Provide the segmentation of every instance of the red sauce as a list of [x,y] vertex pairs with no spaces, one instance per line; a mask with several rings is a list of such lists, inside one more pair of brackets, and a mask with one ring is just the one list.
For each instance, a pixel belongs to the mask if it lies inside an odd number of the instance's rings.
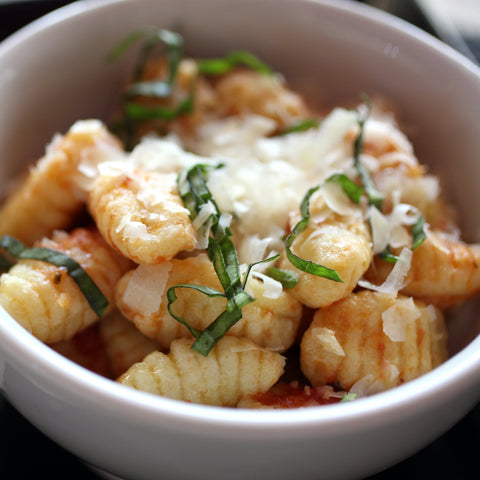
[[342,397],[331,395],[334,391],[324,387],[311,387],[307,385],[302,385],[297,382],[291,382],[289,383],[280,383],[273,387],[268,392],[252,395],[253,399],[264,405],[279,408],[295,408],[324,405],[338,403]]
[[98,324],[93,324],[93,325],[78,333],[73,337],[72,341],[76,356],[75,361],[84,367],[101,375],[109,377],[112,376],[109,363],[105,353],[103,344],[98,333]]

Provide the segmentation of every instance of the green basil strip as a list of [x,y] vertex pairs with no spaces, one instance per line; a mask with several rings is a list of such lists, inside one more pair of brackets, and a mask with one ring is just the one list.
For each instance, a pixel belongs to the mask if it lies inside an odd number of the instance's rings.
[[144,27],[131,33],[115,46],[107,55],[107,61],[115,61],[139,40],[143,38],[144,42],[141,48],[135,69],[135,78],[139,78],[143,72],[144,68],[153,48],[157,45],[163,43],[167,48],[167,56],[169,67],[168,83],[173,83],[177,71],[178,65],[183,55],[184,40],[180,34],[169,30],[161,29],[154,27]]
[[363,150],[364,126],[370,112],[370,104],[368,103],[368,109],[367,114],[363,117],[359,112],[358,119],[359,133],[354,142],[354,166],[360,177],[366,193],[370,205],[374,205],[380,211],[382,211],[382,206],[384,195],[377,189],[373,180],[369,172],[360,161],[360,156]]
[[127,102],[124,107],[125,113],[130,120],[137,121],[151,120],[155,119],[166,120],[172,120],[184,114],[190,113],[193,109],[193,96],[190,95],[177,105],[172,107],[162,107],[158,106],[154,107],[146,107],[134,102]]
[[321,124],[321,120],[311,119],[306,119],[301,121],[286,128],[277,134],[277,136],[281,136],[286,135],[292,133],[296,133],[306,131],[312,128],[316,128]]
[[243,288],[245,288],[249,276],[251,271],[254,266],[263,263],[268,263],[276,260],[280,257],[280,253],[271,257],[249,264],[246,271],[243,282]]
[[146,37],[152,33],[152,28],[148,27],[144,27],[144,28],[133,31],[120,41],[107,55],[107,60],[111,62],[116,60],[122,56],[129,48],[139,40]]
[[187,328],[193,336],[198,337],[200,334],[202,332],[194,328],[189,325],[186,320],[178,316],[173,312],[172,307],[173,303],[177,300],[176,289],[181,288],[188,288],[196,290],[205,295],[212,298],[217,297],[225,297],[225,294],[209,287],[199,285],[182,283],[169,288],[166,295],[168,302],[167,308],[170,314],[173,318],[187,327]]
[[242,307],[255,300],[244,291],[241,280],[238,257],[235,247],[231,239],[232,234],[207,185],[208,171],[212,168],[219,168],[215,165],[197,164],[179,173],[177,181],[179,193],[185,207],[189,210],[191,221],[195,219],[202,207],[210,202],[215,206],[216,213],[211,215],[210,233],[207,252],[223,289],[224,293],[205,287],[196,285],[187,288],[193,288],[209,296],[224,296],[227,300],[225,311],[221,314],[205,329],[201,332],[189,326],[187,321],[176,316],[171,307],[176,300],[175,287],[186,287],[186,283],[169,288],[167,293],[168,303],[168,309],[173,318],[185,325],[196,338],[192,346],[193,350],[205,356],[236,322],[242,318]]
[[78,286],[91,307],[100,318],[108,307],[108,301],[100,290],[83,268],[72,258],[61,252],[47,248],[39,247],[28,248],[19,241],[9,236],[4,236],[0,241],[0,248],[6,249],[8,253],[18,259],[30,259],[43,261],[66,269],[69,275],[75,282]]
[[18,258],[21,253],[27,248],[23,243],[13,237],[8,235],[4,235],[0,240],[0,248],[5,249],[13,258]]
[[124,119],[118,125],[118,133],[124,132],[126,139],[127,150],[133,148],[135,122],[153,119],[172,120],[183,114],[191,112],[193,108],[193,93],[177,105],[173,107],[144,107],[139,104],[127,101],[133,96],[140,95],[155,98],[167,98],[171,93],[178,69],[179,64],[183,56],[184,41],[182,36],[175,32],[154,27],[144,27],[131,33],[109,52],[106,60],[113,61],[117,59],[136,42],[142,39],[144,40],[139,53],[133,76],[135,80],[141,78],[147,62],[154,47],[160,44],[165,45],[167,50],[168,74],[166,80],[157,80],[134,83],[127,88],[124,97],[123,106]]
[[416,223],[412,226],[411,231],[413,239],[412,250],[417,248],[423,243],[426,238],[425,223],[425,219],[423,215],[420,215]]
[[225,292],[226,298],[231,298],[241,287],[241,275],[240,277],[238,258],[234,246],[230,239],[224,238],[220,244],[214,239],[210,237],[207,251],[212,262],[215,270]]
[[345,402],[352,401],[356,399],[356,394],[354,393],[347,393],[341,398],[340,402]]
[[378,254],[378,257],[382,260],[386,261],[390,263],[396,263],[398,259],[398,256],[394,255],[391,251],[389,246],[387,246],[383,251]]
[[242,313],[240,308],[237,308],[231,311],[226,310],[205,329],[196,339],[192,345],[192,349],[198,353],[207,356],[219,340],[224,337],[231,327],[232,328],[242,317]]
[[288,259],[295,267],[304,272],[329,279],[335,281],[343,283],[343,281],[339,274],[334,270],[324,266],[302,258],[296,255],[292,252],[291,248],[297,236],[299,235],[308,227],[310,220],[309,201],[311,197],[320,187],[320,186],[310,188],[301,203],[300,210],[302,217],[300,221],[295,226],[287,237],[285,241],[286,254]]
[[[425,218],[421,214],[418,219],[411,229],[412,239],[412,251],[419,247],[423,243],[426,238],[425,225]],[[378,254],[378,257],[383,260],[392,263],[396,263],[398,256],[394,255],[391,251],[388,245],[383,251]]]
[[266,270],[266,274],[275,280],[279,281],[283,287],[287,289],[294,288],[298,283],[298,276],[294,272],[287,270],[281,269],[274,267],[270,267]]
[[227,302],[227,307],[224,312],[220,315],[197,337],[192,346],[192,349],[205,356],[207,355],[216,344],[242,317],[242,308],[253,301],[254,299],[245,292],[241,291]]
[[205,75],[221,75],[229,72],[237,66],[242,65],[248,67],[261,74],[271,75],[273,72],[272,68],[263,62],[257,57],[249,52],[245,51],[232,51],[223,58],[201,59],[197,61],[198,73]]
[[346,175],[342,173],[332,174],[329,178],[327,178],[326,182],[336,181],[340,184],[344,192],[350,199],[350,200],[356,204],[359,204],[363,191],[362,187],[361,187],[354,182]]

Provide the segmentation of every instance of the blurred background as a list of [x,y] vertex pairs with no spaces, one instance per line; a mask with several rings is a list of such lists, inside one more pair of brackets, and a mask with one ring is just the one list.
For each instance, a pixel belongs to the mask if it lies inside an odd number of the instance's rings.
[[[40,477],[50,480],[97,480],[101,477],[90,468],[47,438],[20,415],[0,393],[0,480],[34,480]],[[472,480],[480,477],[476,456],[480,450],[480,403],[458,424],[436,441],[412,457],[397,465],[367,480],[415,480],[424,477],[440,480]],[[480,63],[480,0],[371,0],[361,2],[389,12],[411,23],[444,41],[474,62]],[[58,0],[0,0],[0,41],[26,24],[47,13],[71,2]]]

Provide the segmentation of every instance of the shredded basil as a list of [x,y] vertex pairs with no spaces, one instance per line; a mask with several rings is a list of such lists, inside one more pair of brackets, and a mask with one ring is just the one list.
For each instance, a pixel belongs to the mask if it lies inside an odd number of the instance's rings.
[[281,269],[274,267],[270,267],[266,270],[266,274],[275,280],[279,281],[283,287],[287,289],[294,288],[298,283],[298,276],[294,272],[287,270]]
[[153,49],[157,45],[162,44],[166,46],[167,50],[166,54],[169,65],[169,74],[167,79],[167,83],[173,83],[177,70],[180,61],[183,56],[184,40],[182,36],[176,32],[151,26],[147,26],[134,31],[129,34],[114,47],[107,55],[107,61],[115,61],[120,57],[131,47],[138,41],[143,39],[144,41],[141,47],[134,71],[134,79],[140,78]]
[[316,119],[306,119],[301,121],[286,128],[277,134],[277,136],[282,136],[287,134],[300,132],[308,130],[312,128],[316,128],[320,125],[321,121]]
[[354,393],[347,393],[341,398],[340,402],[345,402],[352,401],[356,399],[356,394]]
[[371,107],[369,102],[367,102],[367,110],[365,114],[359,111],[358,114],[358,120],[359,132],[354,143],[354,166],[360,177],[370,205],[374,205],[380,211],[382,210],[382,206],[384,195],[377,189],[373,180],[370,174],[363,164],[361,163],[360,158],[363,148],[364,129],[365,123],[370,113]]
[[414,250],[422,244],[426,238],[425,223],[425,219],[423,215],[420,215],[418,219],[415,224],[411,226],[411,231],[413,239],[412,246],[412,250]]
[[249,275],[253,267],[258,264],[271,262],[277,260],[280,256],[280,254],[278,254],[273,256],[266,259],[262,260],[249,264],[243,280],[243,287],[244,289],[246,285],[248,280]]
[[285,241],[286,254],[288,259],[295,267],[304,272],[329,279],[335,281],[344,283],[342,279],[336,271],[324,266],[302,258],[296,255],[292,252],[291,248],[296,238],[308,227],[310,220],[309,202],[311,197],[321,186],[317,186],[309,189],[302,201],[300,207],[301,219],[294,227],[291,232],[287,237]]
[[[285,240],[286,253],[289,260],[295,267],[307,273],[323,277],[335,281],[344,283],[339,274],[334,270],[329,268],[297,256],[292,252],[291,248],[297,236],[301,233],[308,227],[310,220],[309,202],[312,195],[323,186],[321,185],[310,188],[302,201],[300,206],[301,220],[295,226]],[[363,192],[362,188],[354,182],[346,175],[342,173],[336,173],[327,178],[324,182],[338,182],[344,192],[354,204],[359,204]]]
[[176,289],[181,288],[188,288],[196,290],[206,295],[211,298],[218,297],[225,297],[225,294],[219,291],[206,286],[184,283],[178,284],[168,289],[167,294],[168,306],[168,310],[172,317],[187,327],[187,328],[193,336],[198,337],[202,332],[190,326],[185,320],[180,317],[176,316],[171,309],[171,305],[177,300]]
[[356,204],[359,204],[363,191],[362,187],[361,187],[354,182],[346,175],[342,173],[336,173],[327,178],[326,182],[330,182],[335,181],[339,183],[342,188],[344,192],[350,199],[350,200]]
[[154,107],[146,107],[134,102],[129,102],[125,104],[124,110],[129,119],[133,121],[141,121],[153,119],[172,120],[183,114],[191,112],[193,108],[193,96],[189,95],[184,101],[173,107],[162,107],[158,106]]
[[390,247],[387,245],[383,251],[378,254],[378,256],[381,260],[386,261],[390,263],[396,263],[398,259],[398,256],[394,255],[391,251]]
[[30,259],[43,261],[66,269],[70,277],[75,281],[91,307],[100,318],[108,307],[108,301],[103,294],[84,269],[72,258],[61,252],[52,249],[41,247],[28,248],[20,241],[10,236],[6,235],[0,239],[0,248],[4,249],[13,257],[17,259]]
[[[223,289],[223,293],[200,285],[187,284],[181,284],[170,287],[167,292],[168,308],[170,315],[182,324],[186,325],[189,330],[196,338],[192,346],[194,351],[206,356],[216,344],[228,331],[232,326],[242,318],[242,308],[254,300],[245,290],[241,278],[237,252],[231,239],[232,234],[206,183],[209,169],[216,168],[209,165],[197,164],[181,172],[178,177],[178,187],[180,196],[185,206],[190,211],[190,219],[194,220],[204,205],[211,203],[214,207],[215,213],[211,215],[209,224],[210,234],[208,241],[207,252]],[[189,326],[186,320],[176,315],[171,307],[177,298],[175,292],[176,288],[191,288],[209,296],[223,297],[227,299],[225,311],[220,315],[205,329],[201,332]]]
[[[118,43],[107,55],[107,61],[115,61],[136,43],[142,40],[133,75],[135,82],[129,86],[125,91],[122,107],[124,118],[115,125],[115,130],[120,134],[125,133],[127,148],[131,148],[133,143],[135,124],[142,121],[158,119],[157,120],[170,121],[193,110],[194,102],[194,86],[184,99],[172,106],[158,106],[148,107],[132,100],[133,97],[140,96],[159,99],[166,99],[171,96],[179,65],[184,55],[184,39],[179,33],[164,29],[148,26],[131,33]],[[233,51],[222,58],[201,59],[197,61],[198,73],[202,75],[219,75],[227,73],[240,64],[263,74],[272,74],[273,70],[256,56],[246,51]],[[167,67],[167,74],[165,79],[155,79],[151,81],[139,81],[154,48],[159,45],[166,47]]]
[[222,75],[229,72],[239,65],[245,66],[259,73],[267,75],[273,74],[273,71],[271,67],[263,62],[257,57],[249,52],[245,51],[232,51],[222,58],[201,59],[197,60],[198,73],[205,75]]
[[[112,49],[107,56],[107,60],[112,61],[116,60],[138,41],[143,40],[133,74],[135,82],[126,89],[122,107],[124,118],[114,128],[120,134],[124,133],[127,149],[133,148],[134,131],[136,122],[153,119],[171,120],[179,116],[190,112],[193,107],[193,95],[192,91],[180,104],[169,107],[146,107],[136,102],[131,101],[131,98],[138,95],[153,98],[167,98],[171,95],[179,64],[184,54],[184,40],[181,35],[173,31],[151,27],[144,27],[131,33]],[[165,80],[139,81],[143,73],[148,60],[154,48],[160,44],[166,47],[167,66],[168,70]]]
[[[412,251],[419,247],[423,243],[426,238],[425,223],[425,218],[421,214],[415,223],[411,228],[412,240]],[[378,254],[379,258],[390,263],[394,263],[398,260],[398,256],[394,255],[391,251],[390,247],[388,245],[383,251]]]

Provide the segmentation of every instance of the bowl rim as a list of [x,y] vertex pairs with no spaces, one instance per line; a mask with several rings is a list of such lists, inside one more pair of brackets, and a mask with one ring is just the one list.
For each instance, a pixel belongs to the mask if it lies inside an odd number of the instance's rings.
[[[38,377],[36,383],[48,382],[57,386],[78,403],[83,401],[114,414],[124,412],[127,407],[133,419],[150,423],[163,422],[167,416],[190,429],[194,425],[209,429],[216,428],[226,431],[234,427],[238,433],[251,431],[252,427],[274,439],[276,430],[288,428],[293,436],[297,435],[306,436],[314,434],[319,425],[337,430],[355,421],[356,425],[384,421],[386,415],[396,412],[397,416],[408,416],[421,401],[427,406],[442,402],[443,398],[455,395],[454,389],[465,393],[474,378],[480,381],[480,336],[440,366],[419,378],[393,389],[347,403],[291,410],[234,410],[228,408],[190,404],[134,390],[106,379],[75,364],[35,338],[18,324],[0,306],[0,350],[4,349],[30,377],[35,373]],[[431,35],[401,19],[367,5],[340,0],[294,0],[298,3],[314,5],[353,16],[370,25],[391,30],[404,41],[412,41],[435,54],[455,64],[455,68],[470,72],[480,81],[480,68],[468,59]],[[108,9],[117,4],[128,3],[132,0],[79,0],[53,11],[22,28],[0,43],[0,56],[49,27],[61,22],[73,20],[95,10]]]

